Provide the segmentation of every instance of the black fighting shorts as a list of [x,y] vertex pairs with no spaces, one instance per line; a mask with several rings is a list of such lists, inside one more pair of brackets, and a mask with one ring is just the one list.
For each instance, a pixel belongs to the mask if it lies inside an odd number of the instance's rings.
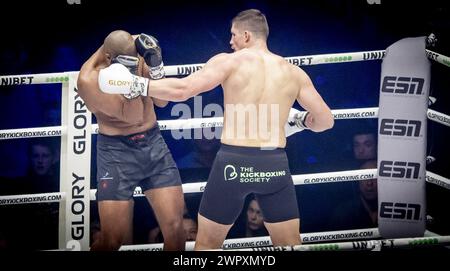
[[199,212],[203,216],[211,220],[221,224],[228,225],[233,224],[242,210],[246,196],[251,193],[254,193],[264,215],[264,221],[271,223],[280,222],[292,219],[299,218],[298,208],[295,189],[289,169],[287,156],[284,150],[280,148],[272,150],[262,150],[256,147],[245,147],[233,146],[222,144],[213,164],[201,202]]
[[131,199],[136,186],[141,186],[143,192],[149,189],[181,185],[181,180],[179,172],[168,148],[160,132],[159,128],[156,126],[147,131],[126,136],[111,136],[99,134],[97,140],[97,198],[99,201],[106,200],[127,200]]

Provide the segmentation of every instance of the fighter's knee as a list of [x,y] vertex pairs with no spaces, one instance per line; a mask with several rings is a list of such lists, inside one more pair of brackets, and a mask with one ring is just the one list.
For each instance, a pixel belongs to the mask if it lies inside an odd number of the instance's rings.
[[181,239],[185,239],[184,235],[184,231],[183,227],[182,220],[174,219],[169,220],[171,221],[166,221],[165,223],[160,225],[161,229],[164,239],[175,240]]
[[173,233],[177,233],[181,231],[183,231],[183,220],[178,218],[174,218],[166,222],[164,226],[166,230],[166,232]]

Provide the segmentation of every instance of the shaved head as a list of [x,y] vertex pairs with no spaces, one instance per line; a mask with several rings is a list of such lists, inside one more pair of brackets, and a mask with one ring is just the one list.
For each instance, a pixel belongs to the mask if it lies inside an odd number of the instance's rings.
[[106,53],[110,55],[111,59],[119,55],[137,56],[137,52],[135,46],[133,37],[128,32],[121,30],[117,30],[110,33],[105,39],[103,45]]

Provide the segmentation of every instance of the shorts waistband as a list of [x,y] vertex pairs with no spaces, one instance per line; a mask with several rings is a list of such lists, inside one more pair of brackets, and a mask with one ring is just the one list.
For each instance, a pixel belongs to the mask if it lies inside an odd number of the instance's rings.
[[229,145],[221,143],[221,145],[220,150],[228,152],[233,153],[248,155],[261,155],[259,156],[274,155],[281,154],[285,153],[285,148],[265,149],[258,147],[239,146]]
[[99,132],[99,135],[106,139],[118,140],[125,141],[133,141],[133,142],[145,139],[146,138],[150,137],[158,133],[160,133],[159,125],[155,125],[155,126],[147,130],[140,132],[127,135],[114,135],[116,136],[101,134]]

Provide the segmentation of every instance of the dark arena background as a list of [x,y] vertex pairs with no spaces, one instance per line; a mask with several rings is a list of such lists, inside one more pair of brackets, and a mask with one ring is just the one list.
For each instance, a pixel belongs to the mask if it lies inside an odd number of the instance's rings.
[[[129,0],[105,1],[82,0],[34,1],[5,1],[0,2],[0,21],[2,36],[0,44],[0,76],[75,71],[101,46],[105,37],[113,30],[122,29],[134,34],[146,33],[154,36],[159,40],[165,65],[175,65],[203,63],[216,54],[224,52],[230,53],[230,21],[240,11],[251,8],[260,9],[267,17],[270,30],[268,45],[271,51],[284,57],[383,50],[402,38],[435,35],[438,41],[428,49],[450,57],[450,12],[444,1],[331,0],[299,1],[290,0],[268,1],[148,1]],[[353,153],[353,135],[360,132],[377,133],[377,118],[336,120],[333,128],[322,133],[303,131],[288,137],[286,150],[292,175],[351,170],[359,169]],[[332,110],[355,108],[378,107],[380,90],[381,60],[301,66],[309,75],[317,89]],[[40,203],[31,208],[28,204],[1,206],[0,250],[45,250],[58,248],[58,203]],[[19,85],[9,86],[2,83],[0,90],[1,130],[61,125],[61,84]],[[59,192],[60,140],[58,136],[44,140],[55,148],[52,164],[54,172],[45,178],[32,176],[30,146],[37,138],[0,139],[0,195],[12,195],[51,192]],[[302,185],[296,187],[301,220],[301,233],[343,230],[331,220],[336,214],[336,207],[357,193],[357,182],[335,182],[326,184]],[[175,140],[169,131],[162,131],[163,135],[179,168],[184,183],[206,181],[212,163],[219,146],[219,140],[197,139]],[[450,179],[449,147],[450,127],[428,120],[427,135],[427,155],[435,159],[427,165],[427,170]],[[427,182],[427,229],[441,235],[450,235],[450,190]],[[450,66],[432,61],[430,95],[437,100],[429,108],[450,115]],[[149,230],[157,225],[152,211],[144,197],[135,199],[133,244],[146,244]],[[223,91],[219,88],[201,95],[202,108],[211,103],[223,105]],[[185,194],[188,215],[195,219],[202,193]],[[96,135],[92,135],[91,189],[96,189]],[[168,107],[155,109],[159,120],[178,119],[170,111],[176,103],[170,102]],[[95,202],[91,204],[91,235],[98,225]],[[238,222],[232,232],[238,238],[244,224]],[[345,229],[355,229],[358,218],[346,222]],[[184,102],[194,111],[195,98]],[[20,212],[31,215],[26,220]],[[296,103],[295,108],[302,110]]]

